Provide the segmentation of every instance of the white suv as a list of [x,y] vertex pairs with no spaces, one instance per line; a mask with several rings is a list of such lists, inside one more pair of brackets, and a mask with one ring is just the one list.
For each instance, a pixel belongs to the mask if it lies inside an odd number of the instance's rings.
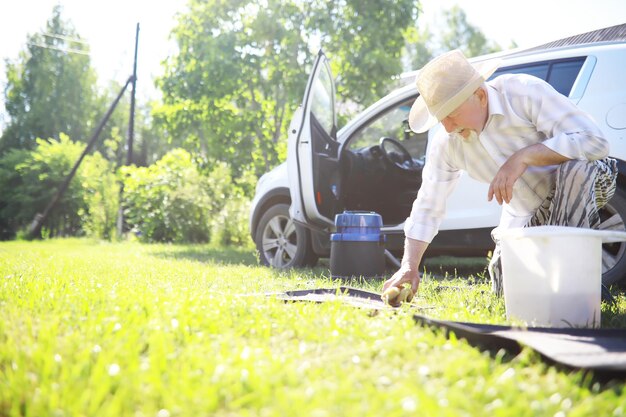
[[[261,177],[258,183],[250,216],[250,230],[258,249],[261,263],[279,268],[314,265],[318,258],[330,256],[329,236],[334,230],[334,216],[346,210],[374,211],[382,216],[387,249],[396,256],[401,256],[404,240],[403,223],[409,214],[420,184],[428,139],[439,126],[427,133],[416,134],[408,128],[407,119],[410,108],[418,94],[412,82],[386,96],[365,110],[337,132],[333,79],[326,57],[320,51],[307,85],[302,106],[295,112],[289,130],[287,161]],[[620,172],[616,194],[601,214],[603,229],[624,230],[626,214],[626,91],[626,41],[554,47],[497,54],[505,60],[493,77],[506,73],[528,73],[544,79],[594,117],[611,144],[611,156],[617,159]],[[499,223],[500,205],[486,200],[488,185],[475,181],[464,174],[447,202],[447,214],[426,255],[442,254],[472,256],[484,255],[495,246],[489,232]],[[605,284],[616,283],[626,276],[626,243],[603,245],[603,280]],[[477,62],[494,56],[486,56],[471,60]]]

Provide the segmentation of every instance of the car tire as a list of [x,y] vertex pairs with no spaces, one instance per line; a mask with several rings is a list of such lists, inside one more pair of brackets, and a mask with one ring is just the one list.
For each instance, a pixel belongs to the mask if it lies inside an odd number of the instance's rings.
[[265,212],[259,221],[255,235],[255,242],[259,256],[259,263],[279,269],[314,266],[318,259],[311,247],[310,233],[307,229],[293,222],[289,215],[289,205],[281,203],[272,206]]
[[[625,277],[626,279],[626,242],[617,242],[615,243],[607,243],[602,245],[602,271],[603,269],[602,281],[604,285],[626,284]],[[618,185],[614,196],[600,212],[601,223],[600,230],[613,230],[622,231],[626,230],[626,191]]]

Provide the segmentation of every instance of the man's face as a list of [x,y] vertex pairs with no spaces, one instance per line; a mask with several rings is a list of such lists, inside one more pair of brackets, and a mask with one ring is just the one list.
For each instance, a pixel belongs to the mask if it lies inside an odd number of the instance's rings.
[[460,134],[463,138],[468,139],[471,133],[479,134],[483,130],[486,120],[487,111],[486,108],[486,96],[484,90],[478,89],[474,94],[442,120],[441,122],[448,133],[455,133]]

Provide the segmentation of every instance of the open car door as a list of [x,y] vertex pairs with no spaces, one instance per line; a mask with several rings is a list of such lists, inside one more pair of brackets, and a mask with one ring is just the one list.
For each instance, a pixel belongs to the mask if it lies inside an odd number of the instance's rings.
[[294,114],[289,130],[287,161],[291,199],[290,216],[296,222],[304,224],[310,227],[326,229],[334,225],[334,215],[339,209],[340,182],[339,177],[339,144],[336,139],[335,88],[329,64],[325,55],[320,51],[315,61],[304,95],[303,103]]

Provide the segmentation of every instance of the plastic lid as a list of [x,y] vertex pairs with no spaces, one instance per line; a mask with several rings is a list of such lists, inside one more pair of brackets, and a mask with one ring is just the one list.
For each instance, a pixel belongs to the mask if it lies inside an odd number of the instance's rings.
[[338,214],[335,217],[335,225],[338,227],[354,227],[377,228],[382,227],[382,217],[378,213],[361,211],[344,211],[344,213]]

